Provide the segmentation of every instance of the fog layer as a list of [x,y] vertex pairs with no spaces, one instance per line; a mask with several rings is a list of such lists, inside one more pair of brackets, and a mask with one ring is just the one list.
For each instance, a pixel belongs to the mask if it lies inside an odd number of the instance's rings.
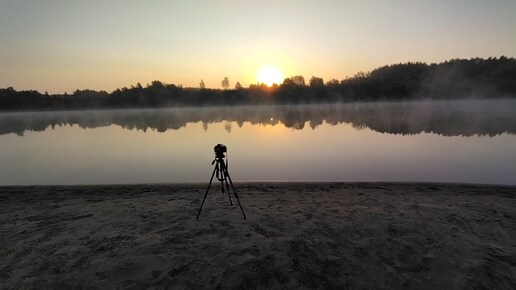
[[397,134],[418,134],[423,132],[449,136],[495,135],[505,133],[516,134],[516,100],[469,100],[467,101],[431,101],[409,102],[365,103],[322,105],[249,106],[196,108],[83,111],[43,112],[21,113],[0,113],[0,134],[14,133],[22,136],[27,131],[42,131],[58,126],[77,125],[82,128],[94,128],[115,125],[132,130],[156,130],[160,132],[179,129],[190,123],[202,122],[206,131],[211,123],[228,122],[227,131],[231,132],[231,121],[240,126],[247,122],[252,124],[271,125],[282,123],[288,128],[299,129],[309,126],[314,129],[325,122],[332,125],[348,123],[359,129],[366,128],[382,133]]

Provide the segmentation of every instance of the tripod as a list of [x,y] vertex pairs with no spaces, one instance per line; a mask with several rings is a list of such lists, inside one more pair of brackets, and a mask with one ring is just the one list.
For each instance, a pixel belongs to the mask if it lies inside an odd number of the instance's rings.
[[[216,151],[216,156],[214,160],[213,160],[211,164],[215,164],[215,166],[209,182],[209,184],[205,194],[200,208],[197,217],[198,220],[202,210],[202,209],[212,183],[214,176],[216,175],[218,180],[221,182],[221,191],[224,196],[225,189],[224,186],[225,184],[228,195],[230,205],[233,205],[231,197],[230,189],[230,185],[234,196],[241,210],[244,219],[246,219],[246,216],[240,202],[239,197],[235,190],[234,186],[228,171],[227,166],[224,160],[224,154]],[[227,183],[229,179],[229,184]]]

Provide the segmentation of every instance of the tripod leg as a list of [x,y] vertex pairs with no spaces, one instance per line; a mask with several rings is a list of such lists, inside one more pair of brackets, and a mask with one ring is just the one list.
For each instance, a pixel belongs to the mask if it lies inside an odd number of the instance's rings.
[[227,178],[227,175],[225,178],[225,183],[228,195],[229,201],[231,206],[233,205],[231,197],[231,194]]
[[212,181],[214,177],[215,173],[217,170],[218,166],[216,165],[211,176],[209,183],[200,208],[196,219],[199,219],[200,214],[206,198],[208,193],[211,186]]
[[221,160],[220,163],[220,169],[222,181],[221,179],[222,192],[224,193],[224,181],[225,183],[228,194],[228,196],[230,203],[230,205],[233,205],[231,197],[231,194],[230,189],[228,184],[227,172],[227,168],[224,162],[224,160]]
[[224,167],[224,170],[226,175],[229,180],[234,195],[240,208],[243,215],[243,218],[246,219],[246,216],[240,202],[239,197],[235,190],[233,183],[231,179],[228,171],[227,168]]
[[217,169],[217,171],[216,178],[220,181],[221,185],[221,191],[223,197],[225,192],[224,183],[224,176],[221,163],[222,161],[217,160],[217,165],[216,163]]

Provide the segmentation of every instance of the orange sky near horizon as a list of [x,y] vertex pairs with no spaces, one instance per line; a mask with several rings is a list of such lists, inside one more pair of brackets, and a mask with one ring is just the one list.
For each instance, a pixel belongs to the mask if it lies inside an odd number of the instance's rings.
[[334,78],[340,80],[384,65],[410,61],[439,62],[454,58],[516,56],[516,39],[513,34],[516,23],[516,1],[503,0],[411,1],[406,0],[376,1],[369,0],[359,1],[239,1],[235,0],[215,1],[100,1],[30,0],[24,1],[0,0],[0,88],[13,87],[18,90],[34,89],[43,92],[55,93],[72,92],[77,89],[112,90],[140,83],[144,85],[154,80],[186,87],[198,87],[202,78],[208,88],[221,88],[221,79],[229,77],[231,88],[238,81],[245,87],[258,82],[259,70],[266,65],[277,67],[283,76],[303,75],[307,81],[312,76],[322,77],[326,81]]

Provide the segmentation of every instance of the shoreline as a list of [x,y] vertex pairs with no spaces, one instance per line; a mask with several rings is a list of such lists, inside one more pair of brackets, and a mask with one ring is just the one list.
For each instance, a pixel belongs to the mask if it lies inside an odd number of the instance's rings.
[[[239,185],[243,186],[252,185],[309,185],[317,184],[324,185],[372,185],[376,184],[391,185],[432,185],[455,186],[469,186],[492,187],[514,187],[516,190],[516,184],[501,184],[479,183],[455,182],[421,181],[303,181],[273,180],[269,181],[265,180],[248,181],[244,180],[242,181],[234,181],[234,186]],[[47,187],[112,187],[121,186],[119,187],[130,186],[142,187],[149,186],[207,186],[209,181],[189,181],[187,182],[161,182],[139,183],[109,183],[87,184],[34,184],[26,185],[22,184],[18,185],[0,185],[0,190],[8,188]],[[215,180],[212,184],[216,185]]]
[[97,289],[114,288],[221,288],[225,289],[252,288],[264,289],[277,288],[297,289],[302,288],[367,288],[400,289],[473,288],[516,289],[516,190],[514,186],[465,184],[369,182],[309,183],[238,182],[235,186],[248,219],[243,219],[238,206],[229,206],[227,195],[222,195],[218,184],[212,185],[199,220],[195,218],[208,183],[117,185],[0,186],[0,257],[0,289],[39,288]]

